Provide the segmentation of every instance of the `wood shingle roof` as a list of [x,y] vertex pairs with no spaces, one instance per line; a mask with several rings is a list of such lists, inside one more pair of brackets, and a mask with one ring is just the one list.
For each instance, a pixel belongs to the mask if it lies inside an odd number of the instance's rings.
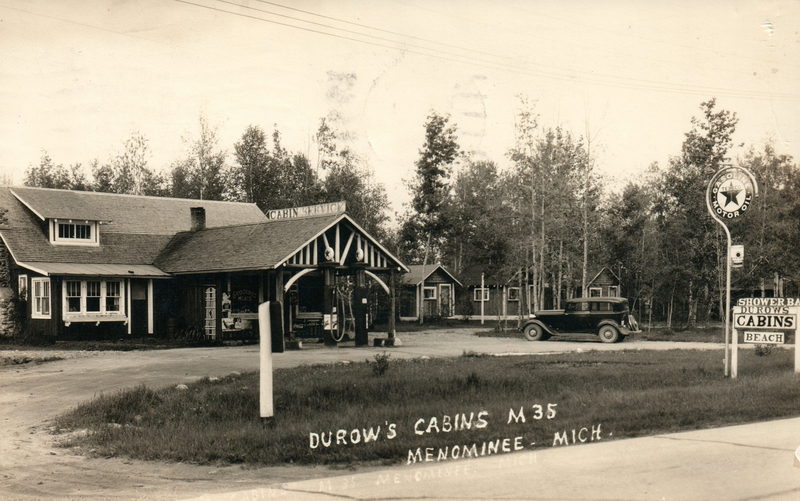
[[214,228],[193,232],[184,232],[177,234],[154,264],[168,273],[186,273],[227,270],[228,271],[273,268],[303,245],[340,219],[344,215],[325,215],[297,219],[268,221],[263,223]]
[[256,223],[266,221],[266,217],[255,204],[232,202],[114,194],[105,193],[24,187],[14,187],[9,190],[14,195],[35,214],[44,219],[63,219],[103,221],[101,233],[138,233],[154,235],[171,235],[191,229],[190,207],[204,207],[206,214],[206,226],[210,228],[238,224]]

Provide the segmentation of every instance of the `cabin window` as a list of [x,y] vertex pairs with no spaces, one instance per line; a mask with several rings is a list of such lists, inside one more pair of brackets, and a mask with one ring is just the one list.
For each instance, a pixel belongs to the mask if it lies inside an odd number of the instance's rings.
[[86,224],[62,223],[58,223],[58,239],[90,240],[92,232],[90,225]]
[[33,278],[32,281],[33,299],[32,312],[32,318],[50,319],[50,278]]
[[508,295],[507,297],[508,301],[519,301],[520,292],[520,288],[518,287],[510,287],[508,290]]
[[86,312],[100,312],[101,296],[101,282],[97,281],[86,281]]
[[489,301],[489,288],[474,288],[474,301],[479,302],[485,302]]
[[120,312],[120,299],[121,283],[118,281],[108,281],[106,284],[105,307],[105,312]]
[[65,294],[67,306],[66,311],[69,312],[81,312],[81,281],[66,281],[66,290]]
[[425,300],[435,300],[437,297],[436,291],[436,287],[429,287],[425,286],[423,290],[423,296]]
[[590,287],[589,290],[589,297],[601,297],[602,295],[602,288],[600,287]]
[[608,295],[611,297],[618,297],[620,296],[619,291],[619,286],[609,286],[608,291]]
[[122,288],[120,280],[69,280],[64,282],[63,296],[64,300],[64,319],[70,321],[80,321],[81,317],[86,317],[92,320],[101,321],[104,316],[112,315],[118,318],[121,311]]
[[79,222],[53,220],[51,228],[51,242],[55,244],[72,245],[98,245],[97,223],[93,221]]
[[28,276],[23,274],[18,276],[18,297],[22,300],[27,300],[28,282]]

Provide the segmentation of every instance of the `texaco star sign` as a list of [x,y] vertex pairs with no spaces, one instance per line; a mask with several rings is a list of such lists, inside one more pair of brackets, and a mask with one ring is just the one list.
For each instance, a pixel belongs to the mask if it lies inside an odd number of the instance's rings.
[[717,172],[711,182],[711,207],[718,217],[730,219],[738,217],[746,212],[749,207],[755,192],[755,188],[751,179],[744,171],[735,167],[731,167]]

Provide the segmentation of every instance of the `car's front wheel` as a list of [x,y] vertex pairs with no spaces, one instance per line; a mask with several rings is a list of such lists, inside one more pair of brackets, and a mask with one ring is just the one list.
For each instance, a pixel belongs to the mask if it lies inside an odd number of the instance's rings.
[[598,330],[598,335],[602,343],[613,343],[617,342],[621,340],[621,336],[618,330],[614,326],[610,325],[604,325]]
[[540,325],[534,324],[529,324],[523,329],[523,333],[525,337],[528,341],[539,341],[546,340],[549,336]]

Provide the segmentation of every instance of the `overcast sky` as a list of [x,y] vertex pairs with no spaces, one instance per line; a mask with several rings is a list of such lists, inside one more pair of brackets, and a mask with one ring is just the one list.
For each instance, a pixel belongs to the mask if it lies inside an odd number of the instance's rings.
[[519,93],[535,102],[542,126],[563,126],[577,135],[590,134],[598,168],[613,185],[635,176],[656,160],[662,163],[677,152],[701,101],[717,96],[719,106],[739,114],[735,141],[756,146],[772,139],[778,151],[800,157],[800,1],[487,1],[375,0],[371,1],[251,0],[0,0],[0,170],[21,184],[26,166],[37,162],[44,148],[57,163],[107,161],[136,130],[150,139],[151,166],[162,170],[184,153],[184,137],[196,137],[201,113],[219,130],[220,144],[232,156],[233,144],[250,123],[269,130],[276,124],[288,149],[314,155],[312,138],[320,119],[335,105],[328,96],[328,72],[353,73],[357,76],[349,101],[339,104],[355,146],[387,188],[395,211],[409,198],[401,181],[411,177],[423,136],[423,123],[430,109],[450,114],[458,126],[461,146],[507,166]]

